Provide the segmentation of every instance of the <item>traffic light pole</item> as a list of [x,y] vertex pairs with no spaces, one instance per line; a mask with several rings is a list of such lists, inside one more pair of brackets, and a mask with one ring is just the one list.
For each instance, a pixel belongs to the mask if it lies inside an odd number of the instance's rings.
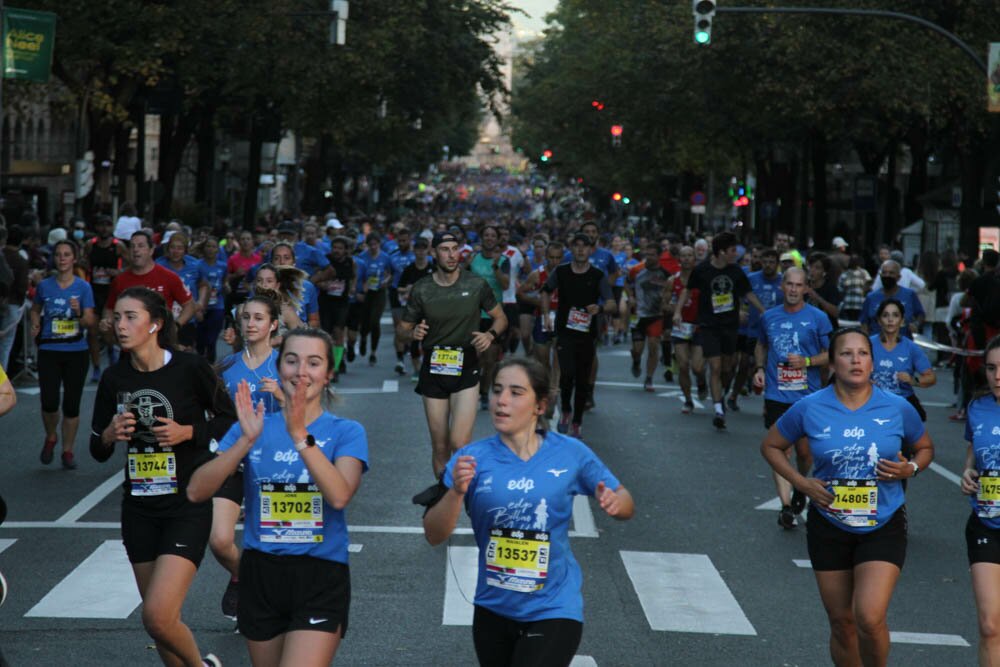
[[935,23],[917,16],[896,11],[837,8],[809,7],[733,7],[717,6],[714,11],[719,14],[725,13],[734,14],[815,14],[888,18],[911,22],[934,31],[946,38],[961,49],[975,64],[983,73],[988,75],[988,69],[986,64],[978,54],[966,43],[954,34]]

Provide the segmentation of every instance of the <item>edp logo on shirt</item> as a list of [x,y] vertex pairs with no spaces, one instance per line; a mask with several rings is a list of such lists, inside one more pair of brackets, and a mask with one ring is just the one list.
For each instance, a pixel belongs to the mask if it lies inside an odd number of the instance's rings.
[[518,480],[509,480],[507,487],[508,490],[519,490],[526,493],[532,490],[535,485],[533,479],[527,478],[522,478]]
[[845,429],[843,433],[843,437],[848,438],[852,438],[859,439],[864,437],[865,433],[864,429],[857,427],[849,429]]

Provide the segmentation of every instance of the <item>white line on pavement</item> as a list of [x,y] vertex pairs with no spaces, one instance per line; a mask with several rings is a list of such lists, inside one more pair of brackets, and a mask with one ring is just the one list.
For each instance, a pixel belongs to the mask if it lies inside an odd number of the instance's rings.
[[573,524],[575,531],[576,537],[599,537],[596,527],[588,496],[578,495],[573,498]]
[[121,485],[122,481],[122,472],[118,471],[77,503],[54,523],[65,524],[76,522],[103,500],[113,489]]
[[774,510],[776,511],[782,508],[780,498],[776,497],[770,500],[763,503],[755,507],[756,510],[766,510],[764,511]]
[[793,559],[793,563],[799,568],[810,569],[812,568],[811,561],[808,559]]
[[945,634],[923,633],[903,632],[894,631],[890,632],[890,643],[913,644],[918,644],[948,646],[969,647],[970,645],[964,638],[958,635]]
[[126,619],[142,601],[134,582],[134,577],[121,540],[108,540],[102,544],[67,576],[46,594],[25,616],[30,617],[71,618],[107,618]]
[[961,477],[959,476],[937,463],[932,462],[929,467],[932,470],[948,480],[959,486],[961,482]]
[[341,395],[343,395],[377,394],[384,393],[383,388],[335,388],[334,393]]
[[351,553],[359,553],[362,551],[363,545],[354,543],[350,543],[347,550]]
[[381,391],[384,393],[394,393],[399,391],[399,386],[397,380],[384,380]]
[[442,625],[472,625],[474,608],[471,602],[474,596],[476,587],[478,563],[478,547],[457,547],[449,546],[447,550],[446,583],[442,620]]
[[18,540],[15,538],[6,538],[4,539],[0,539],[0,553],[1,553],[14,544]]
[[652,630],[737,635],[757,635],[755,630],[719,573],[707,555],[653,552],[620,551],[620,554],[649,624]]
[[[682,391],[671,391],[663,393],[657,394],[659,397],[672,398],[676,398],[683,403],[685,399]],[[698,409],[704,409],[704,404],[697,399],[692,398],[692,402],[694,406]]]
[[932,407],[949,408],[956,407],[952,404],[941,402],[930,402],[921,401],[922,406]]
[[571,662],[569,667],[598,667],[596,661],[593,657],[589,656],[576,655]]
[[[38,395],[41,389],[37,386],[30,386],[28,387],[16,387],[17,395]],[[89,384],[84,386],[83,391],[96,391],[97,385]]]

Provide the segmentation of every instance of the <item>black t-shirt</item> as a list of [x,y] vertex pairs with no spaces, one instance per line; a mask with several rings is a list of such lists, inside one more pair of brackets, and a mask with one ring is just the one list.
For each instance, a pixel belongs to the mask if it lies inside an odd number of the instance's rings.
[[[820,288],[814,288],[814,292],[821,298],[828,303],[839,306],[842,301],[842,296],[839,290],[832,280],[826,279]],[[834,329],[838,327],[838,319],[834,316],[828,316]],[[810,298],[808,301],[809,304],[822,310],[815,299]]]
[[973,281],[967,293],[975,300],[972,311],[973,318],[994,326],[1000,323],[1000,278],[995,271],[987,271]]
[[692,271],[686,286],[688,290],[699,289],[698,324],[708,327],[738,327],[740,300],[751,291],[751,285],[745,273],[736,264],[730,264],[719,270],[707,259],[696,265]]
[[349,298],[351,293],[351,285],[352,281],[355,276],[355,264],[353,259],[349,256],[345,256],[342,260],[338,261],[334,260],[332,254],[327,256],[334,271],[334,277],[328,281],[323,293],[329,298],[338,301],[342,301],[346,302]]
[[417,267],[415,262],[406,266],[401,274],[400,279],[398,284],[398,288],[404,288],[415,283],[423,277],[431,274],[434,270],[434,264],[428,260],[427,265],[421,269]]
[[[122,458],[124,466],[124,502],[147,513],[164,516],[211,508],[211,503],[192,504],[186,499],[185,491],[194,469],[214,457],[209,444],[221,439],[236,420],[235,407],[221,380],[203,357],[187,352],[174,351],[165,366],[153,372],[140,372],[134,368],[125,354],[102,374],[95,401],[90,448],[95,460],[104,461],[114,454],[114,446],[104,446],[99,435],[111,422],[117,410],[120,393],[128,392],[128,410],[137,417],[136,429]],[[193,439],[171,447],[159,447],[150,428],[161,425],[158,417],[167,417],[182,425],[193,425]],[[176,492],[162,493],[169,485],[171,472],[176,479]],[[133,466],[142,468],[148,472],[138,472],[130,479],[130,470]],[[136,484],[135,479],[144,477],[153,481],[146,485]],[[166,469],[164,463],[174,461],[175,471]],[[153,492],[157,495],[136,495],[137,487],[140,494]]]
[[582,273],[574,272],[570,263],[560,265],[550,273],[542,290],[549,293],[558,290],[559,298],[555,326],[558,336],[597,336],[597,330],[595,326],[596,319],[585,310],[587,306],[595,304],[599,305],[613,298],[606,276],[602,271],[592,266]]

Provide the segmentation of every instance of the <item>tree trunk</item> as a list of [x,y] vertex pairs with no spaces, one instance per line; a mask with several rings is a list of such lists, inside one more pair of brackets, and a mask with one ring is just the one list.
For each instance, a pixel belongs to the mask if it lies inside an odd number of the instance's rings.
[[973,260],[979,257],[979,227],[983,225],[987,217],[980,203],[986,159],[981,143],[975,142],[970,142],[974,146],[959,152],[959,159],[961,172],[962,202],[960,210],[960,248],[966,251]]
[[911,160],[911,171],[904,203],[904,223],[909,224],[923,218],[923,208],[917,198],[928,191],[928,177],[927,160],[929,152],[927,145],[927,125],[912,126],[907,136],[907,144],[910,150]]
[[196,137],[198,154],[197,165],[195,202],[208,204],[214,195],[215,185],[215,140],[214,109],[208,108],[203,110],[200,118]]
[[179,115],[161,115],[160,147],[157,178],[162,189],[159,198],[154,204],[155,219],[161,221],[169,218],[172,207],[176,178],[183,161],[183,155],[193,135],[200,113],[194,111]]
[[826,168],[828,148],[827,138],[820,130],[814,129],[811,134],[811,150],[810,154],[813,183],[813,205],[812,210],[813,216],[812,233],[816,248],[829,248],[830,230],[827,208],[827,187]]
[[250,124],[249,155],[248,160],[247,181],[244,200],[243,223],[244,229],[253,230],[256,221],[257,201],[261,169],[263,134],[261,125],[251,115]]

